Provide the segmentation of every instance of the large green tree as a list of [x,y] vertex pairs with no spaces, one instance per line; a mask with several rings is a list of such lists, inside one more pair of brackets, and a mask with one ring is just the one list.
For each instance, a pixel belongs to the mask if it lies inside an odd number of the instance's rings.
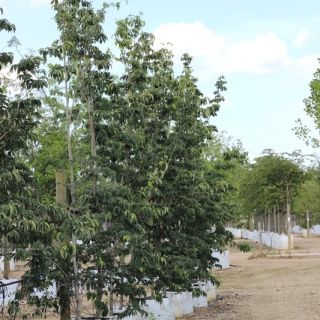
[[[14,56],[12,52],[0,52],[0,70],[8,67],[15,72],[19,87],[19,93],[14,96],[9,95],[9,87],[5,81],[2,81],[0,85],[0,176],[2,188],[0,192],[1,236],[5,244],[14,240],[19,243],[31,241],[33,233],[41,232],[48,229],[48,225],[43,221],[40,210],[45,210],[45,207],[40,209],[37,202],[32,201],[31,197],[32,189],[34,183],[31,170],[20,160],[19,155],[27,149],[27,142],[35,138],[33,132],[38,123],[39,117],[38,109],[40,105],[40,101],[32,96],[34,91],[41,88],[47,84],[43,77],[35,77],[39,75],[40,58],[33,56],[26,57],[17,63],[13,64]],[[0,31],[14,32],[16,27],[5,19],[0,19]],[[5,247],[4,254],[8,253]],[[29,229],[30,234],[27,234]]]
[[314,123],[314,130],[304,125],[301,119],[296,120],[296,127],[292,129],[298,137],[306,142],[307,145],[311,145],[314,148],[318,148],[320,145],[319,135],[320,129],[320,94],[319,96],[320,90],[320,69],[318,68],[314,74],[314,78],[312,80],[309,85],[310,89],[310,96],[304,99],[303,101],[305,105],[304,111],[305,111],[307,115],[311,118]]
[[241,141],[237,141],[237,144],[232,144],[232,137],[227,137],[225,132],[215,133],[204,152],[204,160],[206,167],[207,174],[210,178],[211,182],[219,196],[221,208],[228,217],[229,221],[238,225],[242,225],[246,219],[248,215],[245,208],[243,206],[244,202],[240,193],[240,187],[245,175],[250,168],[248,153],[243,148]]
[[[58,207],[42,204],[34,198],[33,191],[36,185],[33,173],[25,161],[29,143],[35,140],[34,130],[39,123],[41,102],[34,97],[37,90],[43,89],[47,83],[44,73],[41,69],[41,57],[31,55],[23,58],[18,62],[13,64],[13,54],[2,52],[0,56],[0,67],[10,66],[16,77],[16,85],[19,89],[17,95],[10,96],[7,84],[1,84],[0,93],[0,115],[1,119],[0,134],[0,158],[1,182],[2,186],[0,194],[1,235],[4,245],[1,249],[1,254],[9,258],[13,257],[20,260],[29,261],[31,271],[26,274],[23,290],[28,293],[30,298],[35,289],[42,289],[49,284],[39,278],[39,269],[37,270],[39,263],[38,257],[42,255],[43,248],[50,248],[54,237],[64,222],[72,222],[68,213]],[[1,18],[0,22],[1,30],[14,31],[15,27],[6,20]],[[37,307],[41,307],[40,302],[33,300]]]
[[[117,30],[114,38],[120,54],[113,58],[109,51],[102,52],[99,45],[107,41],[102,26],[108,5],[104,4],[101,10],[94,10],[91,1],[79,0],[52,1],[60,37],[51,46],[40,51],[44,61],[54,58],[48,66],[51,88],[44,92],[44,112],[51,111],[50,117],[45,119],[37,130],[43,135],[36,146],[32,164],[39,186],[46,187],[47,202],[55,200],[52,190],[54,169],[66,169],[68,177],[67,185],[70,192],[70,202],[64,212],[64,219],[49,220],[51,227],[42,241],[27,251],[22,246],[18,256],[29,261],[29,270],[25,276],[29,281],[24,290],[30,293],[33,287],[43,288],[53,280],[57,280],[59,287],[57,299],[39,299],[30,297],[29,301],[38,307],[38,312],[54,306],[64,320],[70,317],[72,297],[77,302],[73,311],[79,320],[82,311],[80,285],[87,286],[88,298],[94,301],[98,317],[106,312],[113,313],[114,296],[127,297],[127,314],[141,310],[139,302],[147,294],[141,280],[148,278],[156,297],[161,299],[161,292],[167,289],[190,291],[193,279],[213,279],[209,270],[216,262],[211,253],[212,248],[222,250],[231,238],[230,234],[224,231],[224,224],[229,220],[228,205],[221,200],[226,194],[222,184],[216,183],[225,170],[220,167],[206,168],[203,155],[215,129],[210,123],[212,117],[216,116],[226,88],[224,78],[218,78],[213,99],[206,98],[199,89],[191,67],[192,58],[186,54],[182,56],[183,70],[180,76],[174,75],[172,51],[166,49],[154,50],[154,36],[143,31],[144,23],[138,15],[117,22]],[[111,75],[110,68],[112,61],[120,62],[124,71],[120,77]],[[228,156],[224,161],[232,161],[236,154]],[[47,281],[39,281],[39,272]],[[38,198],[45,200],[38,191]]]
[[299,194],[301,186],[308,178],[308,176],[301,166],[301,159],[299,155],[295,153],[291,154],[277,154],[271,150],[265,150],[265,155],[255,159],[255,162],[245,176],[241,188],[241,194],[245,201],[245,206],[249,212],[253,212],[256,210],[261,215],[267,214],[276,207],[279,211],[280,208],[282,212],[287,212],[288,218],[290,218],[290,211],[294,198]]
[[[312,146],[315,150],[316,158],[318,158],[317,150],[320,145],[320,140],[319,136],[320,130],[320,70],[318,67],[309,85],[310,89],[310,95],[303,100],[305,106],[304,110],[309,118],[310,117],[314,124],[314,128],[311,128],[303,124],[301,119],[296,120],[296,126],[292,129],[298,137],[304,141],[308,145]],[[313,222],[318,222],[317,213],[319,210],[317,207],[317,201],[314,199],[312,199],[314,194],[318,190],[317,181],[314,177],[304,185],[304,191],[297,201],[296,205],[296,209],[300,215],[302,211],[309,210],[313,212]],[[310,186],[313,185],[313,188]]]
[[309,210],[310,220],[310,226],[319,223],[320,219],[320,203],[319,194],[320,192],[319,169],[316,167],[310,168],[308,170],[309,179],[303,183],[301,187],[301,191],[295,198],[293,202],[293,213],[295,214],[297,222],[300,226],[306,227],[306,211]]
[[[119,122],[105,124],[101,142],[109,147],[100,149],[109,158],[113,169],[120,174],[116,181],[126,184],[141,202],[133,207],[136,216],[145,231],[146,240],[135,244],[131,262],[138,267],[142,276],[148,276],[152,279],[157,277],[154,287],[156,294],[167,287],[178,290],[191,288],[192,279],[199,277],[208,277],[207,267],[213,264],[210,248],[228,240],[223,233],[223,216],[219,216],[215,206],[217,199],[215,191],[204,177],[203,170],[202,152],[207,140],[211,138],[214,127],[208,124],[210,117],[215,116],[222,98],[221,93],[225,89],[223,77],[218,80],[214,100],[207,99],[197,87],[196,80],[192,73],[191,59],[187,54],[182,57],[184,68],[182,75],[174,77],[171,51],[163,49],[156,52],[152,50],[153,36],[141,31],[142,21],[137,17],[131,17],[118,23],[117,42],[121,51],[120,59],[124,62],[126,72],[121,78],[120,86],[114,87],[112,97],[116,102],[113,106],[124,105],[114,113]],[[216,234],[208,232],[216,221],[218,228]]]

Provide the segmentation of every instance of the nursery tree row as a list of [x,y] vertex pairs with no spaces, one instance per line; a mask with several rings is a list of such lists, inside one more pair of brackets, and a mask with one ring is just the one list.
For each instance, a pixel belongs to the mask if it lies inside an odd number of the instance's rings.
[[[26,261],[29,268],[23,277],[25,281],[16,298],[28,295],[28,303],[36,308],[35,315],[42,315],[49,307],[59,312],[62,319],[70,319],[71,312],[81,319],[83,294],[94,303],[97,318],[108,313],[112,316],[115,299],[127,309],[124,315],[141,310],[140,306],[149,288],[153,296],[161,301],[164,291],[190,291],[194,280],[203,279],[215,281],[209,271],[217,261],[211,254],[212,249],[223,250],[232,237],[224,229],[225,223],[233,218],[228,201],[224,201],[224,195],[233,188],[222,181],[233,159],[241,159],[241,154],[225,153],[222,166],[210,166],[204,155],[214,136],[215,128],[211,123],[219,109],[226,83],[222,76],[217,80],[213,98],[206,98],[198,87],[192,68],[192,58],[186,54],[181,57],[183,69],[180,75],[174,74],[172,52],[164,47],[159,50],[154,50],[154,35],[143,31],[144,23],[138,15],[117,21],[117,29],[113,38],[118,49],[118,54],[100,49],[108,39],[102,27],[109,4],[104,3],[101,9],[96,10],[90,1],[80,0],[51,1],[60,37],[49,46],[16,62],[11,52],[0,52],[0,68],[10,67],[17,78],[6,78],[1,84],[0,168],[2,189],[0,195],[1,234],[3,238],[2,255]],[[56,204],[55,179],[57,172],[62,176],[66,174],[66,201]],[[58,285],[57,297],[31,295],[35,288],[41,290],[47,288],[54,279]],[[14,32],[15,26],[3,18],[0,22],[1,31]],[[113,74],[112,64],[122,65],[123,74]]]
[[[35,315],[41,315],[51,308],[63,319],[70,319],[71,313],[79,320],[83,312],[83,299],[92,300],[97,316],[112,315],[115,302],[126,310],[123,316],[139,310],[147,294],[161,301],[164,291],[191,291],[193,281],[203,279],[215,281],[210,271],[216,262],[211,253],[212,249],[223,250],[232,237],[224,228],[229,222],[241,224],[260,219],[266,227],[284,233],[286,213],[298,215],[303,223],[304,211],[308,210],[316,223],[320,210],[317,194],[319,187],[318,168],[304,168],[300,154],[277,154],[269,149],[251,165],[240,141],[233,146],[224,134],[218,134],[213,121],[219,110],[227,84],[222,76],[217,80],[212,99],[202,95],[192,69],[192,59],[187,53],[182,56],[182,73],[177,75],[173,68],[173,53],[165,47],[155,51],[153,35],[144,31],[144,23],[140,16],[131,16],[116,22],[116,33],[108,36],[103,29],[106,12],[113,6],[120,9],[119,3],[102,5],[101,9],[94,8],[91,1],[81,0],[51,1],[54,17],[60,36],[45,48],[30,53],[17,62],[11,52],[0,52],[0,70],[12,69],[10,76],[1,78],[0,99],[0,176],[1,186],[0,195],[1,255],[25,261],[29,267],[17,299],[26,296],[35,309]],[[317,117],[316,79],[311,83],[312,96],[306,100],[306,111]],[[58,288],[57,297],[33,295],[34,289],[46,289],[55,280]],[[0,32],[15,32],[15,25],[4,19],[0,19]],[[101,49],[109,44],[108,38],[113,39],[117,52]],[[301,126],[295,130],[302,137],[307,137],[307,129]],[[12,50],[20,44],[14,36],[8,44]],[[65,177],[60,183],[56,186],[56,176]],[[62,198],[56,196],[56,187],[63,193]]]

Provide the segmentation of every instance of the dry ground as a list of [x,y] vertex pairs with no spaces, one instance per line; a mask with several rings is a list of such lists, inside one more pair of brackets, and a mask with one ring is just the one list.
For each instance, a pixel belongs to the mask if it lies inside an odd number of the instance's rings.
[[[221,286],[217,289],[217,293],[222,299],[215,302],[213,306],[206,308],[199,308],[191,315],[182,319],[187,320],[213,319],[220,320],[239,319],[243,320],[260,319],[264,320],[275,319],[305,320],[320,319],[320,256],[315,254],[320,252],[320,238],[305,239],[299,236],[295,236],[295,249],[291,250],[292,256],[285,256],[288,252],[274,250],[270,251],[267,257],[256,257],[258,250],[256,245],[253,253],[241,253],[235,248],[230,248],[230,259],[231,265],[230,269],[218,270],[214,272],[221,282]],[[12,277],[17,277],[22,270],[13,273]],[[306,254],[302,256],[294,257],[293,254]],[[57,319],[55,317],[48,315],[49,320]]]
[[[281,251],[282,257],[274,256],[280,253],[276,250],[271,251],[267,257],[252,259],[253,253],[242,253],[231,247],[230,258],[231,268],[214,272],[221,281],[221,285],[216,293],[221,296],[222,300],[217,301],[213,306],[205,309],[197,309],[193,315],[186,318],[195,320],[206,319],[224,320],[235,319],[249,320],[254,319],[260,319],[264,320],[275,319],[305,320],[320,319],[320,255],[312,255],[320,252],[320,238],[305,239],[295,235],[295,249],[291,251],[292,257],[282,256],[289,252]],[[296,257],[292,255],[305,253],[306,255]],[[255,247],[254,255],[259,249]]]

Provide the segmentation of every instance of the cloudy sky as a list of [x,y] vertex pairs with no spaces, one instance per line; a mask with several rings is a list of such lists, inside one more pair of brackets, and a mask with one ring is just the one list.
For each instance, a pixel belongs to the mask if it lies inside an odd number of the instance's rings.
[[[303,101],[309,94],[309,83],[319,64],[317,59],[320,55],[320,1],[312,0],[297,1],[287,0],[229,0],[225,1],[207,0],[129,0],[127,5],[124,1],[120,12],[110,8],[105,25],[105,30],[109,37],[109,47],[113,46],[112,35],[115,29],[114,22],[128,15],[143,12],[143,17],[146,22],[146,31],[155,33],[157,45],[170,42],[175,55],[176,69],[180,69],[179,57],[186,51],[194,58],[193,68],[199,80],[199,86],[205,94],[210,95],[214,89],[214,84],[219,75],[224,75],[228,83],[228,90],[225,95],[226,100],[218,116],[213,121],[220,131],[227,131],[228,135],[241,140],[251,159],[258,156],[264,148],[271,148],[278,152],[290,152],[300,148],[305,154],[313,151],[294,135],[292,129],[295,125],[295,120],[302,118],[304,123],[311,127],[312,123],[305,114]],[[4,17],[17,25],[16,37],[22,42],[22,48],[38,49],[49,45],[58,37],[49,0],[0,0],[0,5],[4,10]],[[2,49],[9,38],[1,33],[0,41]],[[97,9],[101,4],[102,0],[92,0]]]

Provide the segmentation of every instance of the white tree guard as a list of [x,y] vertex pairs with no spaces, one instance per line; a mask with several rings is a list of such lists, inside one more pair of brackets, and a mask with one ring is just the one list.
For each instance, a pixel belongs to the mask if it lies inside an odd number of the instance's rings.
[[216,250],[212,250],[212,256],[220,260],[219,261],[217,264],[221,265],[222,269],[225,269],[230,268],[230,254],[229,250],[226,249],[224,252],[220,253],[220,252]]
[[215,286],[211,281],[207,281],[205,284],[206,289],[207,297],[208,302],[213,301],[216,299],[216,293]]
[[292,227],[292,232],[295,233],[302,233],[303,229],[304,228],[302,228],[298,225]]
[[45,295],[47,295],[49,297],[56,297],[57,293],[56,283],[54,279],[51,285],[45,290],[35,290],[33,295],[38,297],[41,298]]
[[174,314],[174,304],[172,298],[173,297],[165,297],[167,298],[163,298],[163,302],[165,310]]
[[[193,306],[196,307],[200,308],[207,307],[208,303],[207,296],[201,296],[197,297],[193,297],[192,302],[193,300]],[[193,285],[193,288],[199,288],[203,291],[206,292],[206,289],[205,282],[201,282],[199,281],[198,283]]]
[[[148,314],[148,316],[142,316],[139,314],[132,316],[132,320],[149,320],[152,313],[152,317],[157,320],[175,320],[175,316],[173,312],[168,311],[165,309],[165,305],[164,303],[160,304],[160,303],[154,300],[146,300],[146,304],[144,305],[142,309],[146,311]],[[182,313],[181,316],[182,318]]]
[[167,297],[171,297],[172,299],[173,304],[174,316],[177,318],[181,318],[183,316],[183,312],[181,299],[179,299],[179,297],[176,292],[168,291],[167,290],[166,295]]
[[177,296],[181,297],[181,302],[183,315],[186,315],[191,314],[194,312],[193,303],[192,293],[190,292],[183,292]]
[[[15,292],[18,290],[19,284],[20,283],[16,283],[11,285],[6,286],[6,291],[4,300],[3,302],[3,297],[0,297],[0,305],[2,305],[7,306],[9,301],[14,299]],[[6,284],[10,284],[11,282],[15,282],[19,280],[17,279],[14,278],[10,279],[4,279],[0,280],[2,283]]]
[[[125,307],[121,310],[118,309],[116,305],[116,308],[114,310],[114,314],[117,315],[124,312],[126,309]],[[127,316],[123,318],[121,319],[123,320],[133,320],[133,316]]]
[[[0,270],[2,270],[3,272],[4,268],[4,257],[0,257]],[[15,270],[15,263],[13,259],[11,259],[10,262],[10,270]]]
[[[320,225],[318,224],[316,225],[312,225],[314,226],[310,227],[310,233],[316,235],[320,235]],[[292,228],[292,232],[297,233],[304,233],[306,235],[307,230],[297,225]]]
[[[261,234],[261,240],[264,245],[280,250],[288,249],[288,236],[284,234],[279,235],[279,234],[272,232],[262,231]],[[257,243],[259,242],[259,233],[256,229],[252,232],[245,229],[242,229],[241,234],[242,234],[242,238],[246,239],[251,240]],[[225,228],[234,234],[238,232],[238,229],[230,228]],[[295,236],[291,235],[291,249],[295,248],[294,247],[294,237]]]
[[241,238],[242,236],[242,229],[233,228],[229,227],[224,228],[226,229],[226,230],[231,232],[235,238]]

